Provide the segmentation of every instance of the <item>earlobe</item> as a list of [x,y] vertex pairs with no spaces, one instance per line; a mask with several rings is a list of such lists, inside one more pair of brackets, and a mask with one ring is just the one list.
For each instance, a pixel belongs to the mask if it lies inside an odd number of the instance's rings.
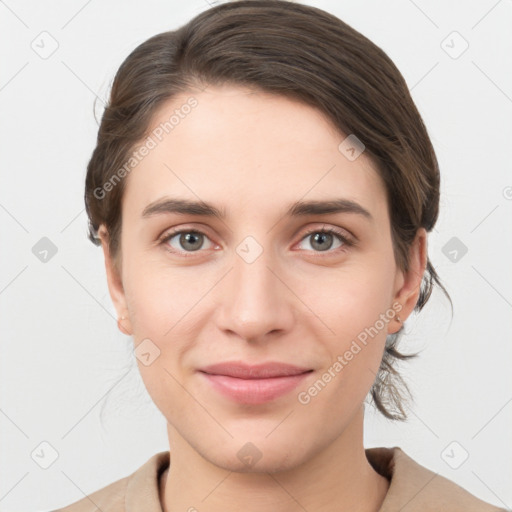
[[418,301],[422,282],[427,263],[427,234],[425,228],[421,228],[417,231],[415,239],[411,245],[409,251],[409,265],[407,270],[399,273],[400,282],[394,298],[394,303],[399,303],[401,307],[399,313],[389,325],[388,330],[388,334],[393,334],[399,331],[405,320],[413,311]]
[[130,328],[130,332],[127,330],[123,324],[126,321],[126,317],[124,316],[120,316],[122,317],[118,318],[117,323],[118,329],[124,334],[129,335],[133,334],[131,332],[131,326]]
[[107,278],[109,293],[117,313],[118,319],[117,324],[120,331],[127,335],[132,335],[131,323],[129,318],[125,295],[120,272],[110,252],[109,245],[109,235],[105,226],[101,225],[98,231],[98,235],[101,241]]

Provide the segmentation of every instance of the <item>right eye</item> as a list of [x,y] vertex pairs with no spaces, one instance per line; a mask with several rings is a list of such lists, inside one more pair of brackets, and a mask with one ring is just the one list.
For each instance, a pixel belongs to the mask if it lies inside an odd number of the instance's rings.
[[[165,245],[168,250],[173,253],[191,253],[199,251],[203,247],[205,240],[209,240],[206,234],[196,230],[186,229],[182,229],[166,233],[161,240],[161,243]],[[213,242],[211,246],[206,248],[213,248]]]

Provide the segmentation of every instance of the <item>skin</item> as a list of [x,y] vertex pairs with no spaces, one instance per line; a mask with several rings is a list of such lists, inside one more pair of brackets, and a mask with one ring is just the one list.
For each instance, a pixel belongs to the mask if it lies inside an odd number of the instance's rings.
[[[386,336],[402,327],[395,317],[307,404],[300,404],[296,395],[310,386],[348,349],[356,336],[399,302],[402,323],[414,309],[426,263],[427,243],[425,229],[420,229],[410,249],[410,270],[403,273],[395,263],[384,184],[366,153],[351,162],[337,148],[344,137],[318,110],[293,100],[236,86],[208,87],[204,92],[193,91],[198,104],[128,175],[122,206],[121,252],[114,259],[109,253],[105,226],[100,228],[110,293],[121,321],[121,331],[133,336],[135,347],[148,337],[161,353],[149,366],[137,362],[149,394],[166,419],[172,464],[160,480],[162,508],[167,511],[199,510],[348,511],[378,511],[390,484],[372,468],[365,456],[363,441],[364,400],[374,381],[384,350]],[[236,360],[251,362],[281,361],[314,369],[297,390],[263,405],[239,404],[217,393],[196,370],[209,364]],[[143,219],[144,207],[166,196],[206,201],[226,210],[226,218],[161,213]],[[294,218],[283,216],[288,206],[297,200],[352,199],[370,212],[371,220],[357,213],[337,213]],[[344,245],[334,234],[320,250],[308,228],[337,227],[357,241],[353,246]],[[180,234],[165,243],[159,239],[172,228],[198,230],[205,234],[196,252],[180,243]],[[264,252],[249,264],[235,250],[248,235],[255,239]],[[158,126],[193,94],[177,96],[159,109],[152,126]],[[249,441],[262,453],[257,463],[249,467],[236,454]]]

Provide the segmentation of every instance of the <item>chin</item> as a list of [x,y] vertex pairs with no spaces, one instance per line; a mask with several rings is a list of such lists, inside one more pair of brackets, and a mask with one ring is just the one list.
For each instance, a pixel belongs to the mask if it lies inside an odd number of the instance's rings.
[[212,451],[211,448],[203,453],[203,457],[222,469],[239,473],[276,473],[293,469],[301,464],[307,457],[304,445],[296,442],[291,435],[286,439],[279,439],[277,435],[275,439],[266,439],[263,434],[260,438],[254,436],[252,441],[240,441],[235,439],[219,447],[219,450]]
[[249,473],[253,474],[258,473],[268,473],[272,474],[290,470],[300,465],[300,461],[290,458],[289,454],[283,454],[282,455],[274,454],[270,457],[263,457],[254,464],[247,464],[239,460],[236,456],[234,457],[230,456],[226,459],[226,454],[220,454],[209,459],[211,463],[225,470],[238,473]]

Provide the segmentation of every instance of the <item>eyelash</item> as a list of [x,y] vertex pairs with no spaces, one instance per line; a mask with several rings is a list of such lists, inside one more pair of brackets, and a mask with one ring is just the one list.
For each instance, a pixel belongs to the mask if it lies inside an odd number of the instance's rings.
[[[316,229],[312,229],[306,232],[300,240],[302,241],[312,234],[322,233],[325,234],[332,234],[339,238],[343,245],[333,250],[321,251],[311,251],[320,255],[324,252],[328,254],[331,254],[343,251],[347,248],[355,245],[355,241],[347,237],[341,230],[334,228],[318,228]],[[201,252],[201,250],[193,251],[181,251],[171,250],[167,244],[169,241],[177,235],[185,233],[190,233],[199,234],[209,238],[204,232],[194,229],[182,229],[174,231],[168,232],[161,237],[159,241],[161,245],[165,245],[166,250],[173,254],[186,255],[182,257],[193,257],[196,253]]]

